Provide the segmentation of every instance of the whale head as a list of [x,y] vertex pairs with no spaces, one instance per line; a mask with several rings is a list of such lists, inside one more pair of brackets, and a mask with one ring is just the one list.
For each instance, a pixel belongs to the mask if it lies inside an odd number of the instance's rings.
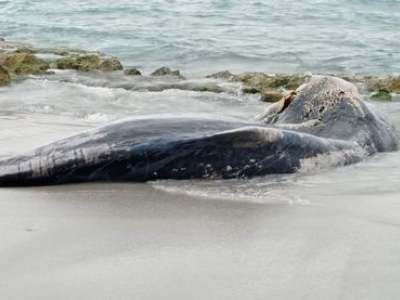
[[390,120],[369,103],[364,102],[356,87],[351,83],[340,78],[329,76],[323,76],[313,75],[309,81],[302,85],[294,92],[285,97],[279,102],[268,108],[267,111],[258,118],[267,124],[273,126],[281,127],[326,138],[360,142],[374,148],[373,150],[386,151],[397,149],[398,145],[398,136]]
[[[313,75],[308,82],[300,86],[295,92],[291,92],[279,102],[269,109],[269,115],[262,118],[266,123],[271,124],[289,123],[293,124],[319,120],[324,123],[344,116],[356,118],[365,116],[365,109],[357,89],[354,85],[342,79],[335,77]],[[273,118],[270,117],[274,114]]]

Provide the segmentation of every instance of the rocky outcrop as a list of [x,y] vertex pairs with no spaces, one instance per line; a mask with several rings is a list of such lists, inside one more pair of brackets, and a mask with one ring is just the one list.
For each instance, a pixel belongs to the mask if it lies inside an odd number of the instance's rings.
[[206,92],[219,93],[224,92],[224,89],[216,84],[208,83],[210,84],[205,83],[204,84],[200,84],[196,86],[187,85],[187,90],[190,90],[198,92]]
[[[181,75],[179,70],[172,70],[167,67],[162,67],[154,71],[150,77],[141,77],[141,73],[138,69],[131,67],[124,70],[123,75],[131,75],[135,77],[120,76],[122,72],[109,73],[105,72],[97,72],[96,76],[108,74],[112,77],[125,77],[124,85],[131,86],[133,81],[141,80],[146,81],[150,78],[161,82],[150,84],[142,89],[159,90],[174,88],[204,92],[212,92],[219,93],[227,90],[226,86],[235,86],[233,93],[237,93],[237,87],[241,88],[243,93],[253,93],[260,94],[260,101],[271,102],[279,101],[285,91],[294,90],[307,81],[311,75],[300,74],[292,75],[274,75],[257,72],[251,72],[235,75],[227,70],[221,71],[207,76],[204,82],[195,84]],[[123,70],[123,66],[117,58],[100,52],[87,51],[62,47],[56,48],[40,48],[29,44],[6,41],[0,37],[0,85],[7,85],[12,80],[23,80],[25,75],[45,75],[52,76],[58,72],[49,71],[50,66],[53,69],[71,69],[81,71],[89,71],[93,70],[110,71]],[[379,77],[356,75],[339,75],[339,77],[356,85],[362,93],[369,95],[371,99],[390,101],[393,94],[400,94],[400,76]],[[81,74],[92,75],[82,72]]]
[[366,81],[366,88],[369,92],[378,91],[381,89],[385,89],[391,92],[396,93],[400,93],[400,77],[388,77],[384,78],[368,78]]
[[4,86],[10,84],[11,80],[8,70],[1,65],[0,66],[0,86]]
[[27,50],[24,52],[20,51],[0,53],[0,64],[7,68],[8,72],[12,74],[19,75],[27,75],[31,74],[38,75],[45,74],[50,67],[49,63],[37,57],[33,54]]
[[71,54],[65,57],[58,59],[54,62],[57,69],[72,69],[82,71],[98,70],[107,71],[122,70],[123,68],[122,64],[114,57],[107,56],[101,53],[87,53],[83,54]]
[[376,100],[387,101],[391,101],[392,99],[391,91],[388,91],[390,90],[384,88],[380,88],[379,90],[372,93],[371,98]]
[[245,73],[233,76],[231,81],[238,82],[243,82],[243,92],[248,93],[269,93],[275,91],[279,89],[288,90],[294,90],[298,88],[301,84],[305,83],[310,76],[304,75],[270,75],[262,73]]
[[208,78],[225,79],[229,79],[233,78],[234,74],[227,70],[223,70],[225,71],[222,71],[208,75],[205,77]]
[[134,68],[128,68],[124,70],[124,75],[135,76],[140,76],[142,75],[140,71],[138,69]]
[[170,68],[166,67],[162,67],[160,68],[159,68],[150,74],[152,76],[171,76],[178,77],[182,79],[184,79],[183,75],[182,77],[179,70],[171,70]]

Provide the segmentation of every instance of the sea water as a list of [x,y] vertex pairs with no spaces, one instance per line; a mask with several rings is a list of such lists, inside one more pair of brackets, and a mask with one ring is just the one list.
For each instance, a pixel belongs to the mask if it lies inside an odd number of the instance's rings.
[[293,73],[298,72],[362,74],[387,74],[398,73],[400,68],[400,33],[399,29],[400,4],[398,0],[373,1],[369,0],[313,0],[295,1],[291,0],[269,1],[251,0],[247,1],[233,0],[121,0],[117,1],[105,0],[1,0],[0,5],[0,37],[13,40],[30,42],[46,46],[52,45],[97,50],[116,55],[124,64],[150,69],[165,65],[183,70],[187,74],[199,74],[226,69],[233,71],[256,70],[274,73]]

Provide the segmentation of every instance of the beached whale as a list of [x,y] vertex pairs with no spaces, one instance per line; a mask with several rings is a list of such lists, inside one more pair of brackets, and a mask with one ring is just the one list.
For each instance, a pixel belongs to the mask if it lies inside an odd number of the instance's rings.
[[308,82],[269,108],[254,121],[247,121],[216,116],[167,116],[145,117],[122,121],[70,137],[39,148],[28,154],[10,158],[0,161],[0,186],[24,186],[103,181],[126,182],[166,179],[214,178],[238,178],[259,176],[275,173],[289,173],[296,172],[305,164],[324,162],[331,166],[351,164],[377,152],[398,150],[398,137],[392,123],[369,104],[363,102],[355,86],[341,79],[327,76],[313,76]]

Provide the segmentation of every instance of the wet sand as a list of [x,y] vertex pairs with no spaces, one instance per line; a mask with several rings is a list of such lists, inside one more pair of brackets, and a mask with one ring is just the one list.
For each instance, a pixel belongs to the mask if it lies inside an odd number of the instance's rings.
[[354,194],[330,195],[321,187],[316,190],[312,188],[305,192],[310,205],[292,205],[285,203],[258,203],[199,198],[176,194],[169,194],[156,189],[151,184],[84,184],[42,188],[0,189],[0,299],[139,299],[143,300],[168,299],[362,299],[400,299],[400,202],[397,191],[377,194]]

